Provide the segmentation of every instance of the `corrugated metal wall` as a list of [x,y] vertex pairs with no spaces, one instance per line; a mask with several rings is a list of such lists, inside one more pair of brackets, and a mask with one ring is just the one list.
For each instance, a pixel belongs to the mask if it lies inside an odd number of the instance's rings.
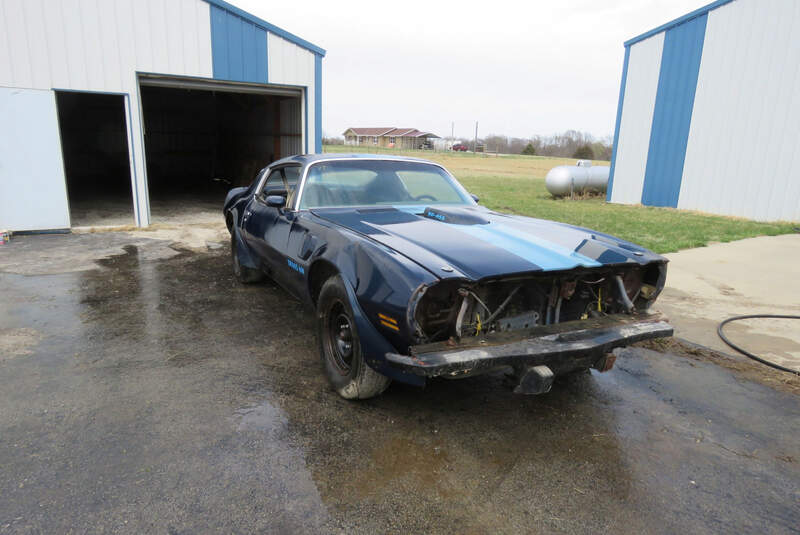
[[[0,5],[0,86],[44,90],[56,89],[118,93],[125,94],[136,220],[141,225],[149,224],[141,118],[137,72],[302,86],[305,102],[291,113],[301,114],[301,125],[306,125],[300,145],[294,138],[286,143],[298,152],[318,151],[321,133],[320,78],[315,76],[315,62],[319,63],[325,51],[218,0],[1,0]],[[212,11],[217,14],[215,38],[212,48]],[[52,120],[41,128],[55,129]],[[52,181],[64,181],[63,175],[52,177]],[[218,25],[221,21],[226,30],[221,34]]]
[[648,157],[642,194],[642,203],[647,205],[676,207],[679,193],[698,75],[707,16],[702,15],[667,31],[665,35],[648,152]]
[[798,153],[800,141],[800,38],[797,33],[800,22],[800,3],[795,0],[774,0],[767,2],[740,0],[709,13],[704,49],[678,207],[763,220],[800,220],[800,157]]
[[315,80],[315,54],[273,33],[268,33],[268,48],[269,52],[268,61],[269,83],[302,86],[306,87],[306,103],[300,111],[302,118],[301,124],[305,125],[306,135],[303,139],[301,152],[321,152],[308,140],[315,140],[322,135],[318,132],[316,120],[308,122],[308,114],[314,115],[318,95]]
[[[762,220],[800,220],[800,183],[795,154],[800,133],[800,51],[795,31],[800,21],[800,3],[793,0],[721,0],[680,20],[629,42],[628,65],[616,134],[618,138],[608,199],[613,202],[661,205]],[[673,45],[659,47],[655,39],[665,37]]]
[[199,0],[105,0],[101,2],[82,0],[3,0],[0,4],[0,30],[8,40],[0,49],[0,85],[41,89],[54,88],[114,92],[132,92],[136,86],[135,71],[168,73],[178,75],[212,77],[209,5]]
[[302,123],[302,109],[301,102],[295,98],[291,100],[283,100],[280,104],[280,110],[282,130],[280,140],[280,149],[282,154],[286,155],[290,155],[302,153],[303,149]]
[[216,6],[211,5],[211,31],[214,78],[225,80],[260,83],[267,83],[268,78],[267,67],[267,32],[253,23],[231,12]]
[[623,103],[614,166],[613,183],[609,191],[611,202],[634,204],[641,201],[655,101],[660,69],[660,60],[663,48],[664,33],[653,36],[630,49]]

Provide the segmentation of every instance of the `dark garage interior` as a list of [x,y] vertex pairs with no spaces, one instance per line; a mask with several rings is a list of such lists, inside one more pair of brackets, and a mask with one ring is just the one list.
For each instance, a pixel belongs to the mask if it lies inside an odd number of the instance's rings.
[[70,220],[73,227],[91,225],[126,225],[134,223],[131,179],[124,97],[120,95],[82,92],[69,92],[57,91],[56,98],[60,133],[70,212]]
[[156,222],[179,218],[183,221],[192,221],[204,214],[217,218],[226,193],[231,187],[249,184],[258,171],[276,159],[301,152],[300,98],[292,96],[142,85],[141,97],[144,125],[148,184],[152,220]]

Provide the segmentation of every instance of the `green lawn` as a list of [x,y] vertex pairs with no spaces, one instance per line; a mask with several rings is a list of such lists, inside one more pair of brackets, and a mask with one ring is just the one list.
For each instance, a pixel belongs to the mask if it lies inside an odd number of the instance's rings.
[[[479,196],[483,205],[500,211],[559,221],[595,229],[642,245],[658,253],[666,253],[688,248],[703,246],[713,242],[726,242],[755,236],[791,233],[798,223],[761,223],[737,218],[709,215],[667,208],[622,205],[606,203],[603,197],[578,200],[556,200],[551,197],[544,186],[544,175],[555,165],[573,164],[575,160],[533,156],[494,156],[458,153],[436,153],[429,151],[407,151],[383,150],[382,153],[400,154],[425,158],[439,162],[449,169],[470,192]],[[353,147],[325,146],[325,152],[355,152]],[[359,152],[376,152],[372,150],[355,148]],[[609,162],[595,162],[602,165]]]

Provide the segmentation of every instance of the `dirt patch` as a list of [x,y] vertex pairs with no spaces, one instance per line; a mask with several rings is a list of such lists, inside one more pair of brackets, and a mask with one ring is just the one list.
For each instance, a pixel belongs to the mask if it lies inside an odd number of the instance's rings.
[[220,244],[228,243],[229,234],[225,225],[218,216],[215,221],[205,221],[193,223],[153,223],[148,227],[140,228],[133,225],[94,227],[79,227],[71,229],[74,234],[91,234],[109,232],[124,232],[130,236],[136,238],[144,237],[172,242],[178,247],[196,251],[205,251],[209,248],[215,248]]
[[696,361],[710,362],[733,372],[740,378],[765,385],[782,392],[800,395],[800,375],[790,373],[778,370],[752,360],[746,357],[734,357],[675,338],[669,338],[641,342],[634,345],[661,352],[667,352]]
[[[157,239],[173,242],[176,246],[194,251],[202,252],[228,242],[230,238],[227,229],[223,222],[217,226],[211,227],[200,225],[186,225],[171,227],[164,227],[146,231],[148,236]],[[133,237],[141,236],[140,231],[127,232]]]
[[32,348],[41,341],[42,336],[40,332],[31,328],[4,328],[0,330],[0,363],[18,357],[28,355],[32,353]]

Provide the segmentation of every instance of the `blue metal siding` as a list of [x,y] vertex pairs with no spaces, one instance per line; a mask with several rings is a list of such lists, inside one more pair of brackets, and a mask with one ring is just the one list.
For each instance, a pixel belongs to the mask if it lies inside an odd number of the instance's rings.
[[315,55],[315,153],[322,153],[322,67],[322,56],[318,55]]
[[297,36],[248,13],[223,0],[204,0],[209,4],[212,9],[220,9],[237,16],[242,19],[251,23],[256,27],[272,33],[303,48],[321,56],[325,56],[326,52],[325,50]]
[[731,2],[734,0],[717,0],[709,4],[671,21],[642,34],[627,41],[623,44],[627,47],[641,41],[682,24],[698,17],[706,15],[711,11]]
[[211,33],[213,78],[223,80],[259,83],[267,83],[267,38],[266,31],[238,15],[211,4]]
[[221,78],[223,67],[227,72],[228,56],[228,41],[226,37],[227,33],[225,26],[228,12],[210,5],[211,36],[212,50],[212,70],[214,78]]
[[625,51],[618,104],[615,127],[615,133],[613,141],[612,155],[607,190],[607,202],[611,202],[614,175],[621,120],[624,101],[624,96],[626,87],[627,73],[630,56],[630,47],[625,46]]
[[643,189],[642,204],[647,205],[677,207],[683,169],[706,28],[707,13],[667,30],[665,36]]

